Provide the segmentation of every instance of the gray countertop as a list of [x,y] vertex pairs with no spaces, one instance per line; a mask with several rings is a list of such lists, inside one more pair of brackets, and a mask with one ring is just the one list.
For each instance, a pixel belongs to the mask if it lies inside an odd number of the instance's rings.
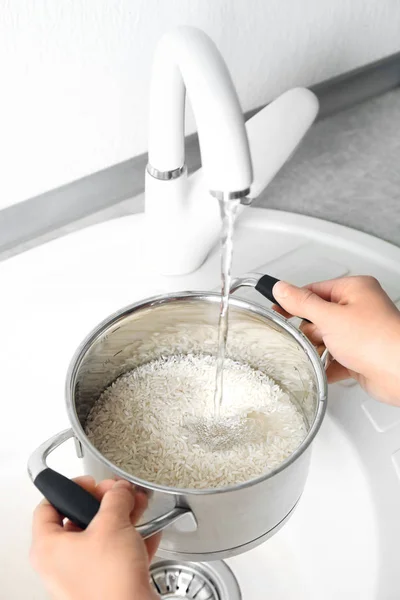
[[311,130],[299,149],[254,205],[304,214],[335,222],[369,233],[400,246],[400,88],[318,122]]

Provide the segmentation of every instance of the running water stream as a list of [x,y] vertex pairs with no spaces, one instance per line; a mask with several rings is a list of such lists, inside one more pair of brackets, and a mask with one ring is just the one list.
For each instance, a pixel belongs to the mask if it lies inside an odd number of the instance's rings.
[[231,283],[231,272],[233,249],[233,238],[235,221],[240,200],[231,200],[225,193],[223,197],[220,201],[220,206],[222,222],[221,253],[221,299],[218,329],[218,339],[214,404],[215,414],[215,418],[219,418],[221,404],[223,400],[223,374],[228,332],[229,306],[229,295]]

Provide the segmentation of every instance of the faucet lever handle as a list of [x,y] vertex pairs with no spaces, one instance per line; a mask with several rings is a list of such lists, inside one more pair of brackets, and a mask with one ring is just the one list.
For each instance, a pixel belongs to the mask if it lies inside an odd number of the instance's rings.
[[254,176],[249,197],[255,199],[271,181],[291,156],[314,121],[318,111],[318,101],[316,96],[306,88],[294,88],[284,93],[247,121],[246,126],[252,158]]

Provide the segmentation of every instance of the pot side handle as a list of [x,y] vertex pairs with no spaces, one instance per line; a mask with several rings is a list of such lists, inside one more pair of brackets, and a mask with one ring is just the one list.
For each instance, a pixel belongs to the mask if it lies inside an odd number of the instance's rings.
[[34,484],[48,501],[54,506],[61,515],[67,518],[84,530],[87,527],[98,511],[101,503],[90,493],[73,481],[61,474],[48,467],[46,463],[47,456],[60,445],[73,436],[73,429],[68,429],[54,436],[39,446],[31,456],[28,462],[28,473]]
[[[280,304],[275,300],[273,293],[273,288],[276,283],[280,281],[280,280],[269,275],[258,273],[250,273],[237,278],[232,281],[230,292],[232,294],[242,287],[252,287],[271,302],[281,308]],[[327,348],[325,348],[320,358],[325,371],[330,365],[333,359]],[[305,321],[309,322],[308,320],[304,319]]]
[[[70,479],[48,467],[46,463],[47,456],[56,448],[70,438],[74,437],[73,429],[67,429],[54,436],[39,446],[30,457],[28,463],[28,473],[33,483],[45,497],[63,517],[67,518],[82,529],[86,529],[100,508],[100,502],[89,492]],[[197,527],[193,513],[188,508],[176,507],[168,512],[155,518],[147,523],[136,527],[137,531],[145,539],[154,535],[184,516],[187,518],[187,523],[181,527],[181,531],[194,531]]]
[[43,495],[57,510],[62,516],[67,518],[82,529],[86,528],[97,513],[100,507],[100,502],[91,494],[72,480],[48,467],[37,475],[34,481],[35,485]]

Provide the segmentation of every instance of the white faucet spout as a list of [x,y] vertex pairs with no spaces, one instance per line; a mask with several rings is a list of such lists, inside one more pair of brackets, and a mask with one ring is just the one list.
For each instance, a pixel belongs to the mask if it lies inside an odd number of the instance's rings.
[[216,46],[206,34],[194,27],[179,27],[163,37],[158,45],[154,60],[150,98],[149,169],[151,174],[165,179],[181,174],[184,166],[184,129],[185,91],[187,90],[195,117],[198,131],[203,169],[209,190],[216,192],[232,192],[244,196],[248,193],[252,180],[252,167],[248,142],[243,116],[238,97],[227,68]]
[[[215,45],[206,34],[193,27],[180,27],[163,37],[156,49],[150,98],[150,118],[149,161],[146,174],[145,199],[147,255],[152,268],[166,275],[180,275],[194,271],[202,264],[218,239],[221,227],[219,206],[215,198],[223,195],[244,200],[253,198],[264,189],[294,151],[315,118],[318,108],[318,101],[310,91],[299,88],[288,91],[257,114],[245,124],[237,95],[227,68]],[[188,178],[185,166],[184,143],[184,119],[186,90],[190,98],[198,130],[203,168]],[[254,166],[254,182],[251,156]]]

